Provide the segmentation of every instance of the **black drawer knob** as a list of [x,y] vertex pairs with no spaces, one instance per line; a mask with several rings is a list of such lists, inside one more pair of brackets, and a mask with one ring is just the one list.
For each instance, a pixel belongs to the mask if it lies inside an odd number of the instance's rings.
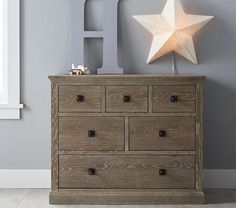
[[76,99],[78,103],[79,102],[84,102],[84,96],[82,95],[77,95]]
[[123,97],[123,101],[126,103],[131,102],[131,96],[126,95],[126,96]]
[[178,96],[174,95],[173,97],[172,95],[170,99],[172,103],[174,103],[178,102]]
[[96,174],[96,170],[93,168],[89,168],[88,171],[88,175],[95,175]]
[[89,130],[88,133],[88,137],[95,137],[96,135],[96,131],[94,130]]
[[159,132],[159,136],[162,137],[166,137],[166,131],[164,130],[160,130]]
[[165,176],[166,174],[166,169],[160,169],[159,172],[160,177],[161,176]]

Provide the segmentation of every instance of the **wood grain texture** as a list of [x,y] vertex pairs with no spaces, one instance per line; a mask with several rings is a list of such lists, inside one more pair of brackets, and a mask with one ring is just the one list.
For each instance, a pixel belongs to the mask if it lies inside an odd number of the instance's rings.
[[97,150],[99,151],[58,151],[58,154],[63,155],[105,155],[103,154],[110,155],[121,155],[119,154],[126,155],[124,154],[131,155],[149,155],[147,154],[156,155],[194,155],[195,157],[196,152],[194,151],[158,151],[101,151]]
[[[148,86],[107,86],[106,89],[106,112],[147,112],[148,110]],[[124,102],[123,99],[124,96],[131,96],[131,102]]]
[[149,113],[152,113],[153,109],[152,103],[153,105],[152,100],[152,92],[153,88],[150,84],[149,86],[149,97],[148,101],[149,109]]
[[[153,112],[195,112],[195,107],[196,91],[195,86],[153,86]],[[170,100],[171,96],[178,96],[178,101],[174,103]]]
[[148,75],[142,74],[136,74],[130,75],[132,74],[126,75],[91,75],[75,76],[63,75],[49,76],[50,81],[55,81],[63,85],[64,84],[87,85],[94,85],[96,82],[96,85],[118,85],[116,86],[123,85],[177,85],[191,85],[194,83],[200,82],[204,80],[206,76],[194,75],[185,75],[183,74],[174,76],[169,74],[159,74],[161,75],[153,74]]
[[104,113],[105,113],[106,109],[105,110],[106,102],[106,86],[101,86],[101,112]]
[[59,111],[58,116],[63,117],[75,117],[86,116],[95,117],[99,116],[106,117],[121,116],[125,117],[126,116],[131,117],[136,116],[140,116],[144,117],[145,116],[149,117],[164,116],[173,116],[184,117],[188,116],[195,117],[196,115],[196,113],[162,113],[121,113],[123,112],[117,113],[60,113]]
[[[101,112],[101,87],[99,86],[59,86],[59,111],[62,112]],[[79,94],[80,95],[84,96],[84,102],[77,102],[76,98]]]
[[[134,151],[135,150],[154,150],[152,151],[159,150],[195,150],[195,117],[129,117],[129,127],[130,135],[129,133],[130,143],[130,150]],[[166,131],[166,136],[161,138],[159,135],[160,129]]]
[[203,170],[203,83],[198,83],[196,87],[197,91],[196,96],[197,103],[196,104],[196,189],[200,191],[204,190],[203,189],[202,168]]
[[[59,184],[60,188],[134,188],[195,188],[195,157],[191,156],[169,156],[147,155],[79,155],[81,156],[73,155],[60,155],[59,160]],[[166,169],[168,175],[164,176],[160,176],[158,170],[162,168]],[[88,168],[96,168],[96,175],[88,175]]]
[[[165,204],[204,203],[204,197],[202,190],[202,152],[203,146],[202,142],[203,86],[204,76],[189,75],[86,75],[84,76],[50,76],[52,95],[52,189],[50,196],[50,203],[81,204]],[[123,95],[128,95],[127,91],[134,94],[137,102],[129,107],[125,106],[123,102]],[[167,128],[167,137],[162,140],[156,136],[160,126]],[[76,96],[84,93],[85,99],[84,105],[77,107]],[[86,176],[88,167],[95,167],[97,171],[95,176]],[[167,168],[167,176],[160,177],[158,172],[161,167]],[[88,130],[94,130],[98,129],[95,138],[88,138]],[[169,103],[171,95],[178,95],[178,103]],[[108,98],[110,103],[110,112],[107,111]],[[62,92],[64,88],[63,96],[58,96]],[[108,93],[108,88],[113,89]],[[58,107],[63,103],[63,108]]]
[[125,151],[129,151],[129,119],[126,115],[125,120]]
[[82,189],[78,190],[66,190],[55,192],[50,192],[50,204],[79,204],[102,205],[126,205],[133,204],[137,205],[138,204],[142,205],[169,204],[204,204],[204,193],[199,191],[191,190],[185,190],[181,189],[175,190],[165,189],[167,190],[149,189],[104,189]]
[[[59,149],[62,150],[120,150],[124,150],[124,136],[125,122],[123,117],[59,117]],[[96,133],[95,137],[88,137],[88,131],[93,129]]]
[[54,191],[58,189],[58,84],[54,82],[52,82],[51,85],[51,187],[52,191]]

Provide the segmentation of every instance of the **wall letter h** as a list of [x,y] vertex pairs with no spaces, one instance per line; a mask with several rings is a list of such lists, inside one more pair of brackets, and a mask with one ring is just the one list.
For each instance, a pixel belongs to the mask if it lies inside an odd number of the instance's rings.
[[84,63],[84,38],[103,38],[103,64],[102,68],[96,70],[98,74],[123,74],[123,69],[118,67],[117,58],[117,18],[118,6],[119,0],[103,0],[103,31],[84,31],[85,4],[86,0],[71,0],[71,62],[77,65],[80,65]]

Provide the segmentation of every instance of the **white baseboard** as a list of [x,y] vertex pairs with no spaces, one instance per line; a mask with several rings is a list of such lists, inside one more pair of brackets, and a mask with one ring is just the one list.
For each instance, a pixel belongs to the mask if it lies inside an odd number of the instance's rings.
[[204,188],[219,188],[232,189],[236,189],[236,169],[207,169],[205,170],[204,171]]
[[[49,169],[21,169],[23,170],[15,169],[0,169],[0,188],[50,188],[50,184],[51,172]],[[207,188],[216,188],[235,189],[236,187],[236,169],[206,169],[208,170],[204,170],[204,187]]]
[[0,169],[0,188],[50,188],[51,170],[49,169]]

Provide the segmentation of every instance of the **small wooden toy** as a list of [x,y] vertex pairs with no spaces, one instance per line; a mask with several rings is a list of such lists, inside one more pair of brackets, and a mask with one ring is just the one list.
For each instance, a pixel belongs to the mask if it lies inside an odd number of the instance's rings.
[[78,67],[75,67],[75,66],[73,63],[71,69],[69,69],[70,76],[71,75],[78,75],[76,76],[81,75],[85,75],[90,74],[90,70],[84,65],[78,65]]

